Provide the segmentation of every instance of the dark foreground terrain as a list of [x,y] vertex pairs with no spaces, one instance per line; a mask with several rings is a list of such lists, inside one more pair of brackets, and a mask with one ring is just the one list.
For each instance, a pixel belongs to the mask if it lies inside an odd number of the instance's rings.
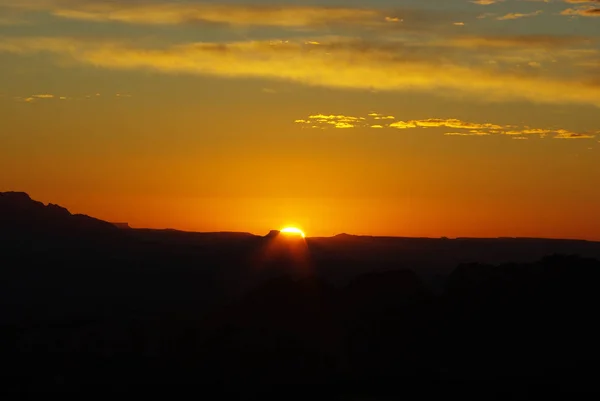
[[530,239],[427,239],[359,237],[344,235],[328,238],[291,238],[273,232],[264,237],[234,233],[195,234],[172,231],[135,230],[67,212],[59,206],[39,204],[22,193],[0,193],[0,358],[3,368],[1,390],[5,393],[61,392],[92,398],[126,392],[137,397],[181,397],[185,394],[210,399],[277,399],[374,400],[409,399],[586,399],[599,392],[600,350],[598,324],[600,269],[600,243]]

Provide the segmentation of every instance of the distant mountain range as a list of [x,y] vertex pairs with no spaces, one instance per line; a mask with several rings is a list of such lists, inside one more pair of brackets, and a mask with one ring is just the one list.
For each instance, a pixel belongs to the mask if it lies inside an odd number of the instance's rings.
[[[66,208],[52,203],[45,205],[41,202],[33,200],[26,192],[0,192],[0,230],[10,230],[38,232],[44,232],[56,234],[70,232],[74,234],[105,232],[115,232],[114,228],[125,229],[132,229],[127,222],[108,222],[82,214],[71,214]],[[409,241],[453,241],[446,238],[428,238],[363,236],[341,233],[331,237],[320,237],[334,239],[340,241],[404,240]],[[453,240],[464,240],[481,242],[518,241],[560,243],[595,243],[593,241],[509,237],[487,238],[460,237]],[[252,234],[244,233],[223,232],[217,233],[196,233],[186,232],[190,234],[216,234],[237,236],[242,235],[246,236]],[[264,236],[268,239],[280,235],[280,230],[272,230]],[[180,232],[182,231],[170,229],[157,230],[137,229],[141,231],[163,231]]]
[[32,200],[26,193],[0,193],[0,353],[7,368],[2,385],[3,391],[21,392],[51,391],[88,396],[106,388],[120,394],[125,390],[140,395],[187,390],[199,395],[229,393],[231,399],[262,399],[281,385],[275,399],[377,400],[458,398],[462,400],[501,399],[528,399],[522,395],[540,395],[532,399],[585,399],[572,394],[581,391],[597,391],[600,351],[594,317],[600,306],[600,261],[600,243],[582,241],[504,238],[496,239],[437,239],[352,236],[345,233],[329,238],[284,237],[275,229],[263,237],[244,233],[193,233],[170,230],[129,229],[127,225],[110,223]]
[[[26,255],[34,264],[49,257],[63,259],[67,256],[85,258],[90,264],[103,264],[102,260],[109,259],[116,263],[129,263],[134,259],[138,265],[174,265],[181,262],[187,265],[203,265],[205,271],[239,271],[270,271],[264,266],[274,264],[274,244],[268,245],[281,234],[276,229],[263,236],[244,233],[198,233],[173,230],[131,229],[126,223],[114,224],[84,215],[71,214],[66,208],[52,204],[46,205],[21,192],[0,192],[0,233],[5,255]],[[310,262],[314,273],[329,280],[346,282],[359,274],[401,268],[413,269],[429,283],[435,283],[437,277],[447,275],[460,264],[477,262],[491,264],[533,262],[552,254],[572,255],[600,259],[600,243],[587,241],[523,238],[469,238],[449,239],[359,236],[340,234],[333,237],[320,237],[306,238],[303,258]],[[275,248],[289,253],[285,246]],[[223,270],[223,265],[232,266]]]

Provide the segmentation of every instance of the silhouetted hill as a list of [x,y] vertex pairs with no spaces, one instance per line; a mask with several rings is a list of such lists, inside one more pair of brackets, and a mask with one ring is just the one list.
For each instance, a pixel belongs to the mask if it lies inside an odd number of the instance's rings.
[[269,238],[274,238],[278,237],[281,233],[279,230],[272,230],[264,237]]
[[74,215],[60,206],[43,204],[22,193],[1,193],[0,198],[0,352],[6,371],[1,388],[8,392],[33,393],[41,391],[91,395],[103,389],[115,393],[134,392],[138,395],[185,391],[201,396],[218,390],[220,396],[238,399],[434,399],[438,398],[483,399],[575,399],[595,393],[600,360],[595,318],[600,305],[600,243],[537,239],[445,239],[370,237],[345,235],[328,238],[287,237],[274,230],[265,237],[242,233],[193,233],[170,230],[122,229],[88,216]]
[[26,193],[14,192],[0,193],[0,234],[9,237],[24,235],[63,236],[74,236],[102,233],[110,233],[115,231],[115,227],[109,223],[84,215],[73,215],[65,208],[52,204],[44,205],[43,203],[32,200]]

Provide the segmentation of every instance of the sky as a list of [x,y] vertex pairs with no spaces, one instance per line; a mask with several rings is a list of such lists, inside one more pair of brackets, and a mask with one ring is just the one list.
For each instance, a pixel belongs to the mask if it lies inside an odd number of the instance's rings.
[[241,231],[264,235],[270,230],[295,225],[312,237],[340,234],[434,237],[531,237],[600,239],[600,0],[313,0],[309,1],[25,0],[0,0],[0,191],[25,191],[38,200],[113,222],[128,222],[132,227],[171,228],[194,231]]

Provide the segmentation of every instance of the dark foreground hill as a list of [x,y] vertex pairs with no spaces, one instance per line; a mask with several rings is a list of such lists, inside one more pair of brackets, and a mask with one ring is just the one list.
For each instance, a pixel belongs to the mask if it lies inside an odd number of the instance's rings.
[[600,276],[600,244],[590,242],[528,239],[463,239],[459,240],[359,237],[344,235],[331,238],[288,239],[274,233],[265,237],[234,233],[198,233],[125,229],[85,216],[76,216],[61,207],[37,203],[24,194],[0,194],[0,349],[4,370],[1,391],[77,393],[87,398],[125,392],[139,396],[166,394],[242,399],[293,398],[368,400],[453,398],[472,399],[513,399],[584,398],[596,392],[600,350],[596,327],[600,295],[598,288]]

